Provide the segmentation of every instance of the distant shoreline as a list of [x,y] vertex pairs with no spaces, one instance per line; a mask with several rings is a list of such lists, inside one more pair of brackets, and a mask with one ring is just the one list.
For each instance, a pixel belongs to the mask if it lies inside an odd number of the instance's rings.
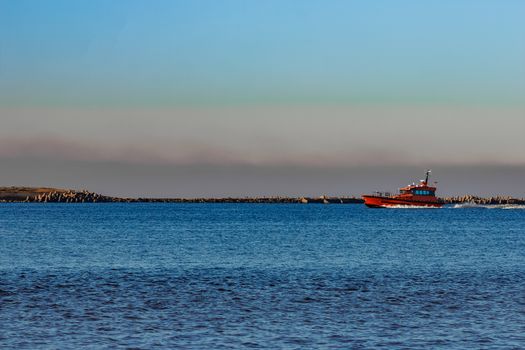
[[[290,197],[286,196],[266,197],[253,197],[191,198],[131,198],[107,196],[84,190],[77,190],[42,187],[0,187],[0,202],[7,203],[19,203],[23,202],[34,203],[153,203],[256,203],[311,204],[363,204],[363,199],[356,197],[331,197],[327,196],[311,197]],[[482,197],[470,195],[446,197],[440,199],[446,204],[459,204],[470,203],[488,205],[515,204],[525,205],[525,199],[506,196]]]

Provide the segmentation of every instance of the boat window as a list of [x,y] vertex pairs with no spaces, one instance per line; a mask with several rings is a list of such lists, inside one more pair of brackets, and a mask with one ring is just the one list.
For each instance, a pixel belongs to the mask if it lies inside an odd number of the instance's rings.
[[433,191],[423,190],[413,190],[413,193],[416,195],[432,195],[433,197],[434,193]]

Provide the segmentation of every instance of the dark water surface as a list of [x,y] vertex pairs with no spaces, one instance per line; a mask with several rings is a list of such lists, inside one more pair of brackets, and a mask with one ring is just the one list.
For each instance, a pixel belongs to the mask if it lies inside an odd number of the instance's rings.
[[525,210],[469,208],[372,210],[359,205],[204,204],[0,204],[0,349],[157,348],[200,349],[254,348],[287,349],[329,348],[354,349],[384,348],[389,349],[525,349]]

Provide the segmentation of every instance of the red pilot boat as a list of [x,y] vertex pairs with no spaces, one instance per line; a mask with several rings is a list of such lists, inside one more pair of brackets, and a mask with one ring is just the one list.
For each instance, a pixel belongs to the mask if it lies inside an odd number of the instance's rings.
[[372,195],[363,195],[364,204],[372,208],[399,207],[409,206],[412,207],[442,207],[444,203],[439,200],[435,195],[436,188],[428,185],[429,176],[431,171],[427,170],[425,180],[421,180],[419,184],[415,184],[409,185],[399,189],[400,194],[393,195],[386,193],[377,192]]

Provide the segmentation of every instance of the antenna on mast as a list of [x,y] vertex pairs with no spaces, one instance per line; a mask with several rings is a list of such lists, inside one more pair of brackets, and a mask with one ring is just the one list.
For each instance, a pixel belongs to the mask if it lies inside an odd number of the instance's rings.
[[431,171],[429,168],[426,172],[426,174],[425,183],[428,184],[429,176],[431,172]]

